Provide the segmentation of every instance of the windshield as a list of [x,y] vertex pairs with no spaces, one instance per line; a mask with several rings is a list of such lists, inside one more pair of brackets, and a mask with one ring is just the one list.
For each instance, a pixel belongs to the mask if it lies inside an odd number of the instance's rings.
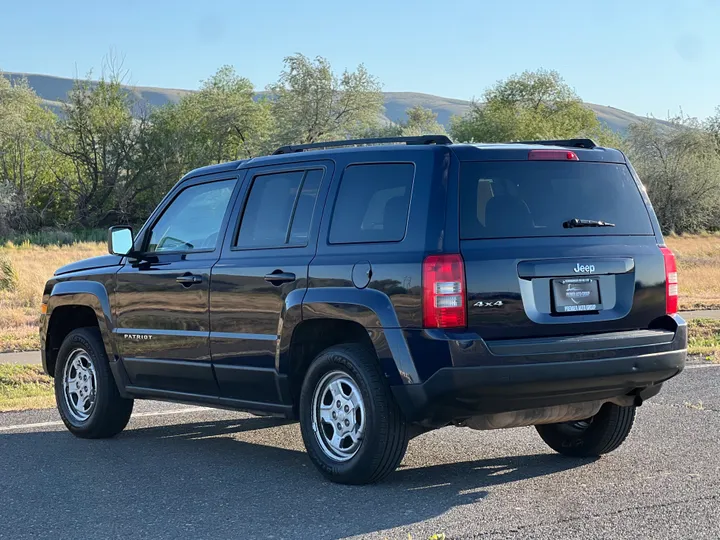
[[[518,161],[508,162],[464,162],[460,171],[461,238],[468,239],[558,236],[632,235],[654,235],[648,213],[637,186],[627,167],[622,164],[598,163]],[[606,227],[567,227],[572,220],[594,220],[612,224]]]

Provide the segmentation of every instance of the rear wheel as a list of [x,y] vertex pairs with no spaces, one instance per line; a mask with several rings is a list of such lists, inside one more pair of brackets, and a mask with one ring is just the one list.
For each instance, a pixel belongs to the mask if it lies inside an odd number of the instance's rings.
[[111,371],[98,328],[81,328],[73,331],[66,337],[59,351],[55,369],[54,380],[55,393],[58,411],[67,428],[75,435],[82,438],[106,438],[114,436],[123,430],[128,423],[133,407],[133,400],[122,398],[119,393]]
[[625,440],[632,428],[637,407],[623,407],[610,403],[606,403],[595,416],[585,420],[552,424],[535,426],[542,439],[553,449],[562,454],[574,457],[596,457],[610,452],[618,448]]
[[324,351],[313,361],[303,382],[300,399],[300,420],[302,436],[310,459],[327,478],[335,482],[350,484],[364,484],[378,481],[398,467],[407,449],[408,439],[407,425],[393,397],[375,356],[364,347],[356,344],[333,346]]

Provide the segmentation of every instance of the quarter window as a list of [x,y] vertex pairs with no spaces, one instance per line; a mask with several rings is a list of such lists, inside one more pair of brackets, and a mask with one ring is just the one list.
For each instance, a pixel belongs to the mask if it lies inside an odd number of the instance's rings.
[[351,243],[394,242],[402,240],[405,235],[414,175],[414,164],[398,163],[396,164],[374,164],[352,165],[345,169],[339,189],[331,222],[329,240],[331,244]]

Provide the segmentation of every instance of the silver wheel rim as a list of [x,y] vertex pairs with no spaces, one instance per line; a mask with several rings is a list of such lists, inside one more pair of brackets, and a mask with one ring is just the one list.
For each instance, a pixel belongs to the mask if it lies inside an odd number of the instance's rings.
[[64,368],[63,375],[63,396],[68,411],[73,420],[77,422],[84,422],[90,417],[96,402],[97,383],[96,372],[90,355],[84,349],[75,349],[70,354]]
[[364,402],[356,382],[346,373],[339,371],[334,371],[325,375],[317,385],[312,399],[313,409],[312,427],[320,447],[325,455],[335,461],[346,461],[352,458],[358,451],[362,443],[366,420]]

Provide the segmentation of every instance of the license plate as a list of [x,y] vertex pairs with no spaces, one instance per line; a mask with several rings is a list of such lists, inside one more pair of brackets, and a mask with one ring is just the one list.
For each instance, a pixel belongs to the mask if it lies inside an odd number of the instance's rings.
[[597,278],[569,278],[565,279],[556,279],[552,280],[552,285],[554,304],[554,311],[558,313],[571,313],[593,311],[597,311],[601,309],[599,290],[599,283]]

